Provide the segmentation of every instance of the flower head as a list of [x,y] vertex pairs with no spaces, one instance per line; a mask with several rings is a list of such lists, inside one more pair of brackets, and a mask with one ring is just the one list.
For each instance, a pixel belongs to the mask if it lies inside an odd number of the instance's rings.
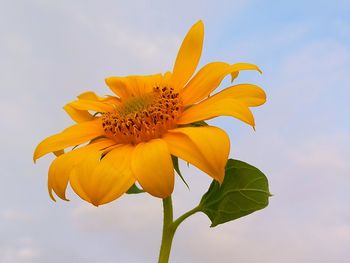
[[[34,160],[53,151],[57,156],[49,168],[48,187],[51,198],[54,199],[52,190],[62,199],[67,200],[65,193],[68,183],[81,198],[95,205],[107,203],[121,196],[137,181],[144,190],[156,197],[165,198],[172,193],[174,186],[174,170],[171,155],[178,157],[194,165],[219,182],[224,179],[224,169],[229,153],[230,144],[228,136],[221,128],[193,124],[222,115],[234,117],[254,127],[254,119],[249,107],[259,106],[265,102],[266,98],[264,91],[254,84],[236,84],[212,95],[212,93],[227,75],[231,75],[233,81],[241,70],[261,70],[253,64],[244,63],[230,64],[222,62],[213,62],[204,66],[195,74],[202,50],[204,31],[204,24],[199,20],[188,32],[179,50],[172,72],[145,76],[112,77],[106,78],[106,84],[116,95],[101,98],[92,92],[86,92],[78,96],[78,99],[67,104],[64,109],[76,123],[61,132],[45,139],[37,147],[34,153]],[[64,152],[70,146],[72,150]]]

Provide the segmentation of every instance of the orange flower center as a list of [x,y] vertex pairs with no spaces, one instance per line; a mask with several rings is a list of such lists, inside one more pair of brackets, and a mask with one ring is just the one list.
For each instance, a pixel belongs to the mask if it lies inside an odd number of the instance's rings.
[[172,129],[176,127],[176,121],[182,110],[182,103],[179,97],[179,93],[175,92],[173,88],[165,87],[155,87],[152,92],[141,96],[128,98],[125,102],[114,111],[105,113],[102,116],[102,125],[107,136],[108,137],[113,139],[119,143],[134,143],[144,142],[152,139],[161,137],[167,130]]

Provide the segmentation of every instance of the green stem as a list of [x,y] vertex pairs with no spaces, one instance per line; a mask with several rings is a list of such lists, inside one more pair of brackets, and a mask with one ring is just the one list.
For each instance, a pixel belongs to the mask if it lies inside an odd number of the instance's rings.
[[171,196],[168,197],[164,199],[163,200],[163,215],[164,213],[163,222],[163,226],[162,239],[158,263],[168,263],[171,248],[172,242],[175,232],[176,229],[172,227],[173,219],[173,212],[172,201]]
[[162,239],[158,263],[168,263],[171,249],[172,242],[177,228],[184,220],[193,214],[199,211],[201,211],[200,210],[199,206],[198,206],[191,210],[187,212],[174,221],[173,220],[173,209],[171,196],[168,197],[164,199],[163,200],[163,211],[164,215],[163,220],[163,226]]
[[177,228],[185,219],[194,214],[200,211],[201,211],[199,205],[198,206],[192,209],[181,216],[174,221],[173,224],[175,228],[176,230]]

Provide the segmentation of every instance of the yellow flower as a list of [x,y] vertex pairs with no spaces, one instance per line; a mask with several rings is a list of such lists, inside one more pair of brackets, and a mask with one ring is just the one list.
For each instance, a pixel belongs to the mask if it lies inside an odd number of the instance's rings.
[[[224,77],[230,74],[233,80],[237,77],[240,70],[260,70],[256,65],[246,63],[230,64],[222,62],[213,62],[206,65],[194,75],[201,55],[204,33],[204,25],[200,20],[190,29],[181,46],[172,72],[145,76],[112,77],[106,78],[106,84],[117,95],[113,96],[101,97],[92,92],[83,93],[74,101],[67,104],[64,109],[76,123],[61,132],[45,139],[37,147],[34,153],[34,161],[46,154],[53,152],[58,156],[50,165],[48,177],[48,187],[51,198],[54,199],[52,190],[62,199],[67,200],[65,193],[68,183],[81,198],[95,205],[105,204],[121,196],[137,181],[144,190],[156,197],[165,198],[172,193],[174,186],[174,171],[171,155],[176,156],[192,164],[221,183],[224,177],[224,169],[229,154],[230,142],[226,133],[218,127],[193,125],[193,123],[223,115],[234,117],[254,127],[254,118],[249,108],[263,104],[266,100],[265,91],[253,84],[240,84],[229,87],[214,95],[209,96],[220,84]],[[64,148],[80,145],[65,153]]]

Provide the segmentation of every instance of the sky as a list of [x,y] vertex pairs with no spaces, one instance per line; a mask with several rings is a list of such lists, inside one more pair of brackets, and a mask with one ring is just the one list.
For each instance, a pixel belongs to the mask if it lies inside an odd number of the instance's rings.
[[[259,168],[267,175],[273,195],[267,208],[235,221],[211,229],[209,219],[203,214],[195,214],[180,226],[175,237],[170,262],[309,263],[347,262],[350,257],[350,161],[350,87],[350,5],[349,1],[247,1],[95,1],[1,0],[0,19],[0,102],[1,134],[0,173],[2,184],[0,195],[0,263],[39,263],[156,262],[161,235],[162,207],[161,200],[146,194],[122,197],[114,202],[97,208],[81,200],[69,189],[70,202],[51,201],[47,193],[47,170],[53,156],[42,157],[34,166],[32,159],[33,150],[39,141],[73,123],[61,108],[80,93],[90,90],[102,95],[110,92],[104,83],[104,77],[156,73],[171,70],[180,44],[190,26],[201,18],[205,25],[205,41],[200,66],[212,61],[256,63],[263,71],[262,75],[252,72],[243,72],[235,83],[255,83],[266,90],[268,101],[264,106],[254,109],[256,132],[236,119],[221,117],[209,122],[226,130],[231,138],[231,157],[245,161]],[[177,179],[173,196],[175,215],[179,215],[195,206],[210,184],[210,178],[198,170],[181,162],[181,168],[190,186],[190,191]],[[229,79],[225,79],[220,88],[229,85]]]

